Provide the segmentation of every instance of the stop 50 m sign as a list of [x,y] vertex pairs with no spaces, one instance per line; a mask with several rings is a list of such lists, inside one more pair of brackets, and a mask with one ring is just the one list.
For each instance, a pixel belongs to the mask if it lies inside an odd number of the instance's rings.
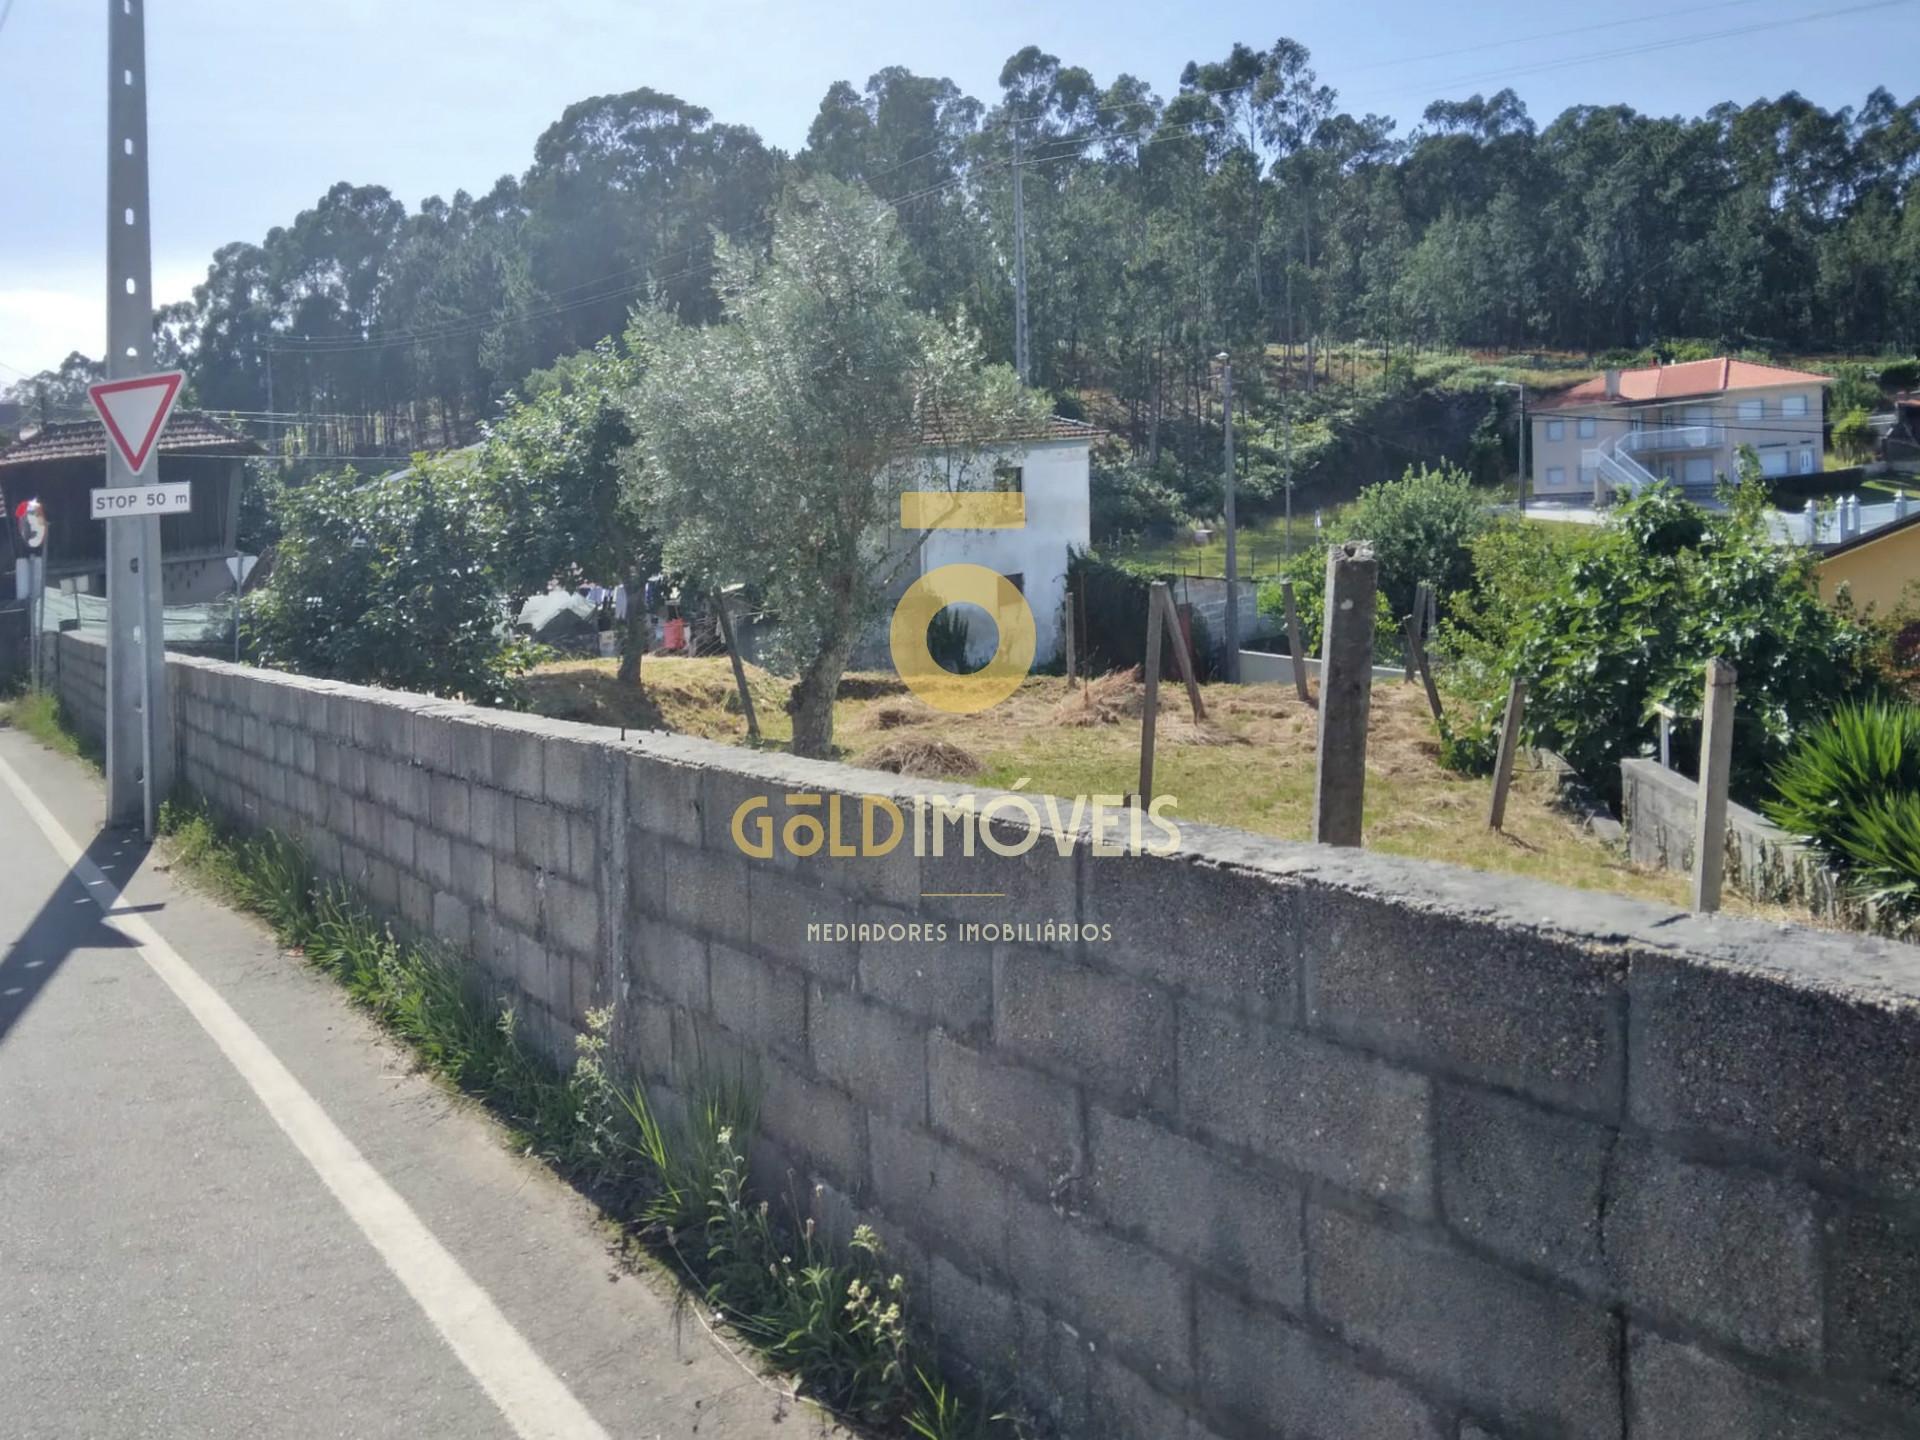
[[166,484],[91,489],[91,514],[96,519],[146,515],[158,515],[188,513],[191,509],[191,482],[175,482]]

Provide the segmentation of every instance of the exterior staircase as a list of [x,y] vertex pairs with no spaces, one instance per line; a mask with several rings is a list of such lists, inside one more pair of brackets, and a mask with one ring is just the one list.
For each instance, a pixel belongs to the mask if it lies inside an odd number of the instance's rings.
[[[1659,478],[1638,459],[1640,454],[1686,452],[1719,452],[1725,446],[1726,432],[1724,426],[1705,424],[1630,429],[1597,447],[1582,452],[1582,464],[1594,477],[1594,504],[1601,505],[1615,492],[1621,490],[1635,496],[1648,486],[1659,483]],[[1690,500],[1712,500],[1716,481],[1690,484],[1677,480],[1673,482]]]

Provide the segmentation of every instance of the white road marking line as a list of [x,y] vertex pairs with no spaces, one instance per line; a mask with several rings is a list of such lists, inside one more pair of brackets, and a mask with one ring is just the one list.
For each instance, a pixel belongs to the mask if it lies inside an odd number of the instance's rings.
[[[103,924],[122,933],[220,1048],[522,1440],[609,1440],[603,1429],[453,1257],[224,998],[145,921],[135,914],[103,915]],[[120,893],[2,757],[0,777],[62,861],[89,887],[104,913]]]

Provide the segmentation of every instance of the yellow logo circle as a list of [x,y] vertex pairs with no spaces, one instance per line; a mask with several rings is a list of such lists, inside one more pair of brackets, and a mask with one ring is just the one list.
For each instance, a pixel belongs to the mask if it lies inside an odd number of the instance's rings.
[[[897,604],[890,626],[890,648],[897,671],[910,691],[932,707],[954,714],[977,713],[1011,696],[1030,669],[1036,652],[1037,635],[1034,617],[1024,595],[1005,576],[980,565],[960,563],[941,566],[917,578]],[[998,646],[986,666],[970,675],[958,675],[942,667],[928,649],[926,637],[929,624],[942,609],[954,603],[972,603],[990,612],[998,624]]]

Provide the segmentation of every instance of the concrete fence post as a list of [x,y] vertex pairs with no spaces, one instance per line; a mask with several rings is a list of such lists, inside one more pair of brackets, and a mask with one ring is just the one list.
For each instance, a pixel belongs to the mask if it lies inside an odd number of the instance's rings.
[[1286,580],[1282,585],[1285,624],[1292,663],[1293,676],[1298,698],[1305,704],[1311,703],[1306,672],[1306,660],[1292,580]]
[[1724,874],[1728,793],[1737,672],[1732,664],[1716,657],[1707,662],[1702,716],[1692,901],[1694,911],[1711,912],[1719,908]]
[[1161,659],[1161,634],[1162,626],[1161,599],[1167,590],[1166,582],[1156,581],[1150,586],[1144,666],[1145,694],[1142,715],[1138,802],[1142,807],[1150,806],[1153,798],[1153,778],[1158,695]]
[[1312,838],[1319,843],[1358,847],[1361,843],[1376,597],[1377,565],[1370,543],[1354,540],[1330,548],[1327,563]]
[[1515,676],[1511,682],[1497,753],[1488,823],[1493,830],[1501,830],[1518,747],[1520,730],[1523,720],[1527,686],[1524,679]]

